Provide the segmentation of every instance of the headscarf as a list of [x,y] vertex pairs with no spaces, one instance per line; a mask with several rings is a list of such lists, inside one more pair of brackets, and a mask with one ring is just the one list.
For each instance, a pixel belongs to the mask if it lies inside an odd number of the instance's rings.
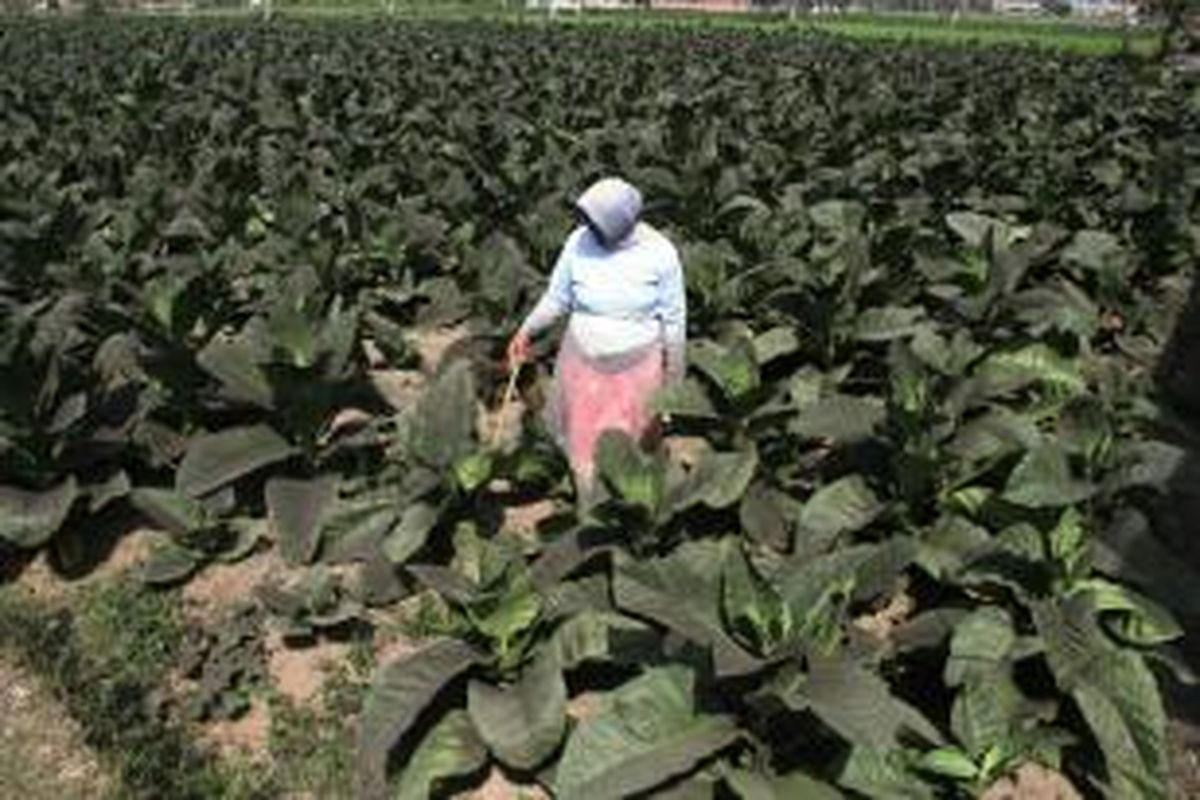
[[642,196],[639,190],[621,178],[607,177],[594,183],[580,195],[575,204],[576,208],[585,218],[593,231],[604,245],[611,248],[617,245],[631,233],[638,221],[642,208]]

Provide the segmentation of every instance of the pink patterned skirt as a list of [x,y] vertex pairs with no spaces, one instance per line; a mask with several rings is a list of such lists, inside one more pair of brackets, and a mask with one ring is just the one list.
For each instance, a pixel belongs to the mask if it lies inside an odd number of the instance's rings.
[[654,418],[650,403],[655,392],[663,385],[664,371],[662,347],[657,344],[609,358],[590,358],[568,333],[563,339],[556,362],[554,384],[548,409],[550,426],[567,455],[576,479],[586,487],[590,486],[594,473],[594,449],[601,435],[605,430],[619,430],[640,441],[650,432]]

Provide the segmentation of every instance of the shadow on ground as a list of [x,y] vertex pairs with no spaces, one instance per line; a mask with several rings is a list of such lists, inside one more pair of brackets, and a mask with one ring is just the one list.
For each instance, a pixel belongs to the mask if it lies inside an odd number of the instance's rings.
[[[1200,278],[1193,281],[1188,300],[1158,365],[1155,378],[1164,412],[1163,438],[1182,449],[1182,456],[1169,481],[1166,494],[1154,509],[1151,521],[1155,540],[1165,549],[1163,555],[1173,560],[1174,571],[1154,587],[1163,602],[1173,608],[1186,631],[1178,653],[1193,672],[1200,674]],[[1200,686],[1187,686],[1169,679],[1163,682],[1171,723],[1174,769],[1177,797],[1200,797]],[[1148,542],[1149,546],[1133,553],[1132,548],[1121,554],[1135,561],[1156,545]]]

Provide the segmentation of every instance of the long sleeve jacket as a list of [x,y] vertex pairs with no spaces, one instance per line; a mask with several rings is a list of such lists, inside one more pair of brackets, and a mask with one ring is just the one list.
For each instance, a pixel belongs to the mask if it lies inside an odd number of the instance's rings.
[[666,374],[669,380],[680,379],[685,371],[686,297],[682,267],[676,248],[666,237],[646,223],[638,223],[634,230],[612,249],[601,244],[589,228],[583,225],[570,234],[552,272],[547,289],[521,327],[526,334],[535,335],[565,314],[570,314],[568,332],[587,355],[600,358],[628,353],[660,342],[664,349]]

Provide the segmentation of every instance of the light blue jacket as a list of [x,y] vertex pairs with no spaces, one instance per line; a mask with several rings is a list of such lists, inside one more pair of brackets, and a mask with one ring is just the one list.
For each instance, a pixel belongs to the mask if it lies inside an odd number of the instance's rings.
[[552,272],[548,288],[522,325],[522,331],[534,336],[565,314],[571,314],[567,334],[589,357],[600,358],[624,355],[660,342],[664,347],[666,375],[669,381],[681,378],[685,372],[686,298],[682,267],[676,248],[664,235],[646,223],[633,222],[631,229],[611,247],[601,243],[593,226],[582,225],[569,235]]

